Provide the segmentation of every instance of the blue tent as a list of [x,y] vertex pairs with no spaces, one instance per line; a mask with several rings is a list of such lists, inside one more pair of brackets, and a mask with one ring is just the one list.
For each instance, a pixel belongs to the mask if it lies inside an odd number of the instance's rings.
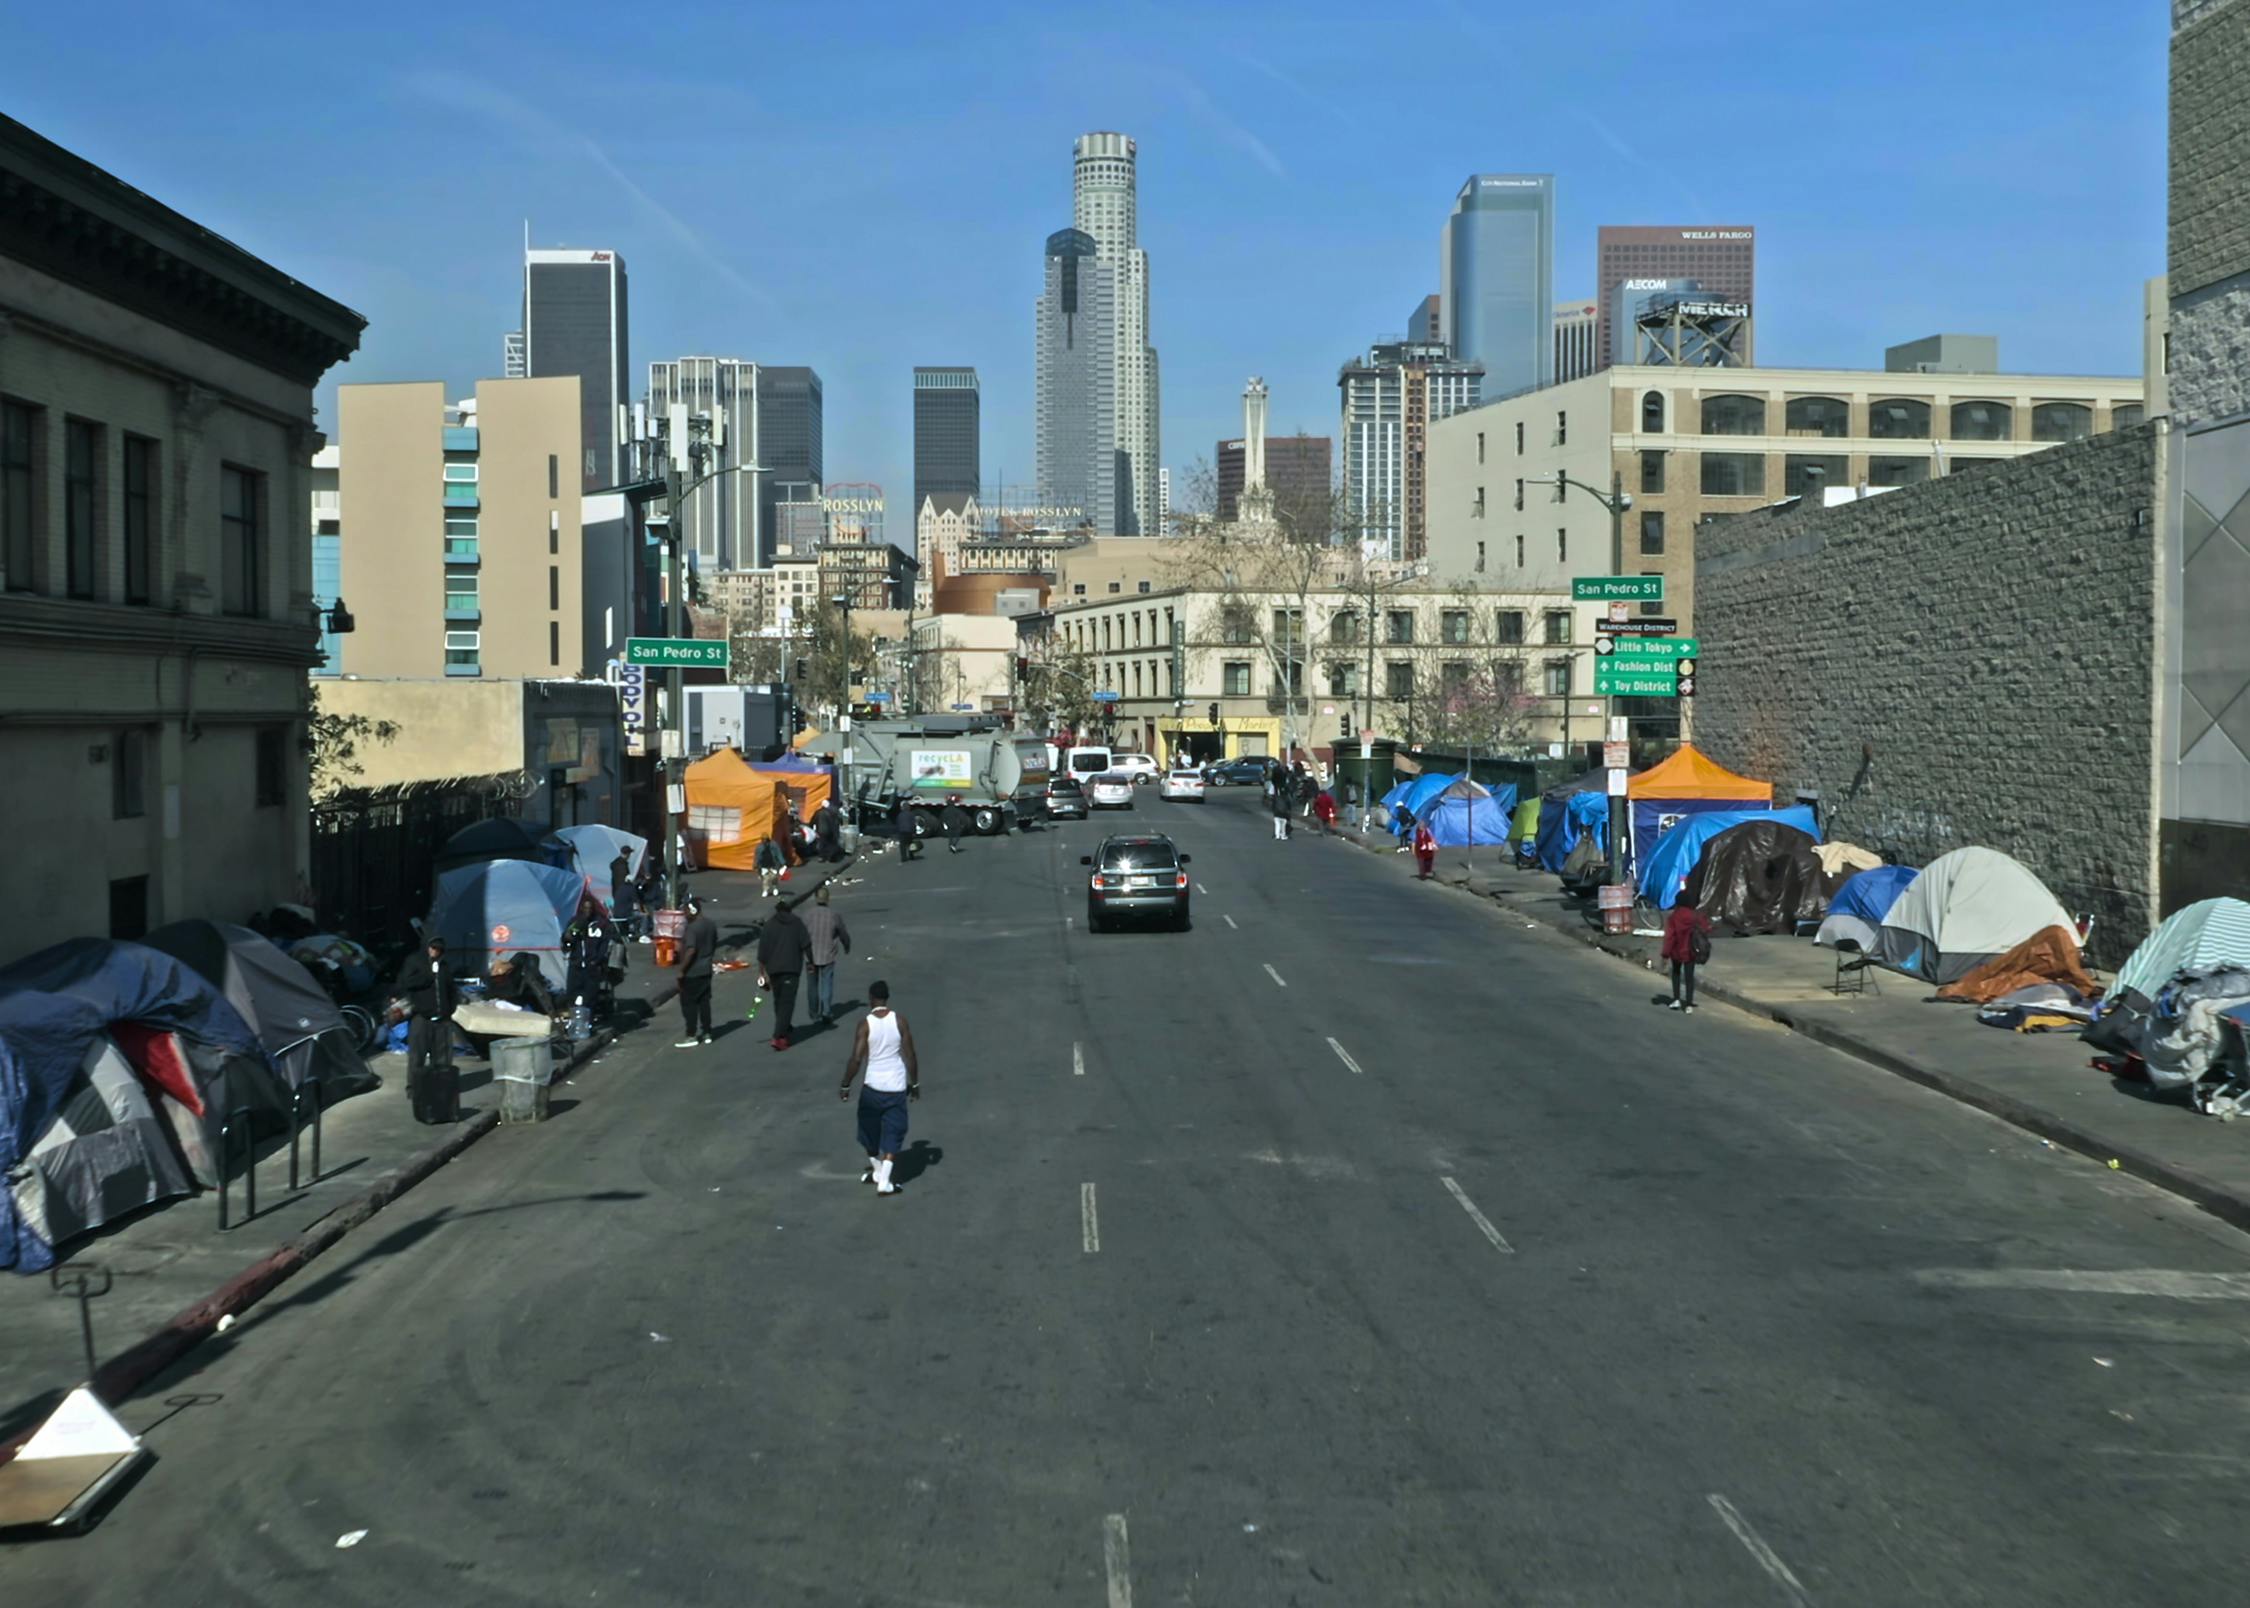
[[491,959],[529,951],[552,988],[567,986],[569,955],[562,935],[589,894],[581,874],[527,861],[503,860],[462,867],[439,877],[430,932],[443,939],[456,966],[486,970]]
[[1780,810],[1765,809],[1703,810],[1685,815],[1670,827],[1643,857],[1636,880],[1639,897],[1661,908],[1671,908],[1709,840],[1729,828],[1754,820],[1771,821],[1803,831],[1814,843],[1822,840],[1811,806],[1799,805]]
[[1509,838],[1517,790],[1513,785],[1505,785],[1496,793],[1464,777],[1436,794],[1427,802],[1431,830],[1440,847],[1504,845]]
[[646,858],[647,841],[636,835],[607,825],[583,825],[558,829],[553,836],[569,846],[572,857],[569,868],[584,876],[607,908],[611,883],[610,866],[621,848],[629,854],[629,874],[638,878]]
[[[1426,804],[1463,777],[1425,774],[1406,784],[1406,790],[1397,802],[1397,806],[1418,821]],[[1393,833],[1402,833],[1404,828],[1395,824],[1395,811]]]
[[1815,943],[1841,948],[1846,942],[1866,953],[1874,952],[1883,922],[1892,907],[1920,873],[1914,868],[1886,865],[1860,871],[1844,881],[1831,901],[1829,911],[1815,935]]
[[1535,845],[1538,862],[1544,869],[1557,873],[1580,838],[1591,833],[1599,847],[1607,848],[1609,833],[1610,800],[1597,782],[1595,789],[1580,787],[1554,790],[1544,795]]

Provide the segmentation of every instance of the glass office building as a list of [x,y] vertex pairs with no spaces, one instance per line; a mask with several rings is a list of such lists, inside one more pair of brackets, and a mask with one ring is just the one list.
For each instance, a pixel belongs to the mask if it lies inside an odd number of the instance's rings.
[[1441,238],[1441,301],[1448,343],[1456,360],[1483,365],[1483,395],[1492,398],[1553,383],[1553,267],[1554,181],[1551,175],[1479,174],[1464,182]]

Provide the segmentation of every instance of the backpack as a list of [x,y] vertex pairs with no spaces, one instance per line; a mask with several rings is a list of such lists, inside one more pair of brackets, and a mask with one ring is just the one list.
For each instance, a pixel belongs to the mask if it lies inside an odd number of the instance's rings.
[[1709,929],[1697,924],[1688,932],[1688,950],[1692,963],[1699,966],[1708,963],[1711,957],[1711,942]]

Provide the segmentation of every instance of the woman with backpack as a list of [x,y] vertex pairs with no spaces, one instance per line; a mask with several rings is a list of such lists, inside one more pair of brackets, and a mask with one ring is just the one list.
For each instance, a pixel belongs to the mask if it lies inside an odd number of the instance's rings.
[[1710,959],[1712,924],[1702,912],[1683,900],[1675,905],[1665,923],[1660,954],[1670,964],[1671,992],[1668,1009],[1693,1014],[1696,969]]

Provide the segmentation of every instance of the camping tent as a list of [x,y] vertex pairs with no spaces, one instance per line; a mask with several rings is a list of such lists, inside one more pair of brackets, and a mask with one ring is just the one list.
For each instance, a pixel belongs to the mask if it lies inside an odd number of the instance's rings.
[[1920,873],[1909,867],[1885,865],[1853,874],[1840,886],[1830,903],[1828,913],[1815,935],[1815,943],[1840,948],[1848,944],[1863,953],[1871,954],[1877,949],[1879,929],[1887,913]]
[[560,864],[566,852],[547,828],[534,823],[508,818],[496,818],[477,822],[454,833],[439,850],[434,867],[440,873],[465,865],[497,859],[507,859]]
[[519,861],[493,861],[449,871],[439,878],[430,931],[445,941],[451,962],[460,969],[485,970],[493,958],[530,952],[550,987],[567,987],[570,955],[563,934],[590,894],[581,875],[555,867]]
[[[1827,905],[1825,878],[1809,832],[1783,817],[1797,813],[1793,810],[1752,817],[1708,836],[1679,896],[1716,924],[1738,934],[1791,933],[1803,922],[1819,920]],[[1674,829],[1668,839],[1717,817],[1695,816]]]
[[1503,845],[1508,841],[1516,790],[1511,784],[1501,787],[1497,793],[1466,777],[1455,780],[1426,800],[1426,810],[1433,835],[1441,847]]
[[2222,897],[2194,902],[2166,918],[2135,950],[2115,976],[2106,997],[2115,1000],[2133,992],[2153,999],[2165,985],[2182,972],[2201,972],[2229,965],[2250,967],[2250,904],[2238,899]]
[[629,874],[638,878],[647,856],[648,840],[617,828],[604,825],[581,825],[558,829],[554,836],[569,847],[571,858],[567,866],[585,877],[606,908],[610,905],[611,865],[621,848],[629,855]]
[[1606,770],[1596,768],[1565,784],[1547,790],[1543,795],[1535,846],[1539,865],[1548,871],[1559,872],[1581,836],[1592,834],[1600,847],[1607,848],[1609,808]]
[[785,817],[781,775],[755,769],[732,749],[721,749],[687,767],[685,782],[689,827],[706,866],[741,871],[754,870],[757,846],[771,836],[775,823]]
[[2005,854],[1986,847],[1966,847],[1943,855],[1922,871],[1884,916],[1874,956],[1885,965],[1941,984],[1956,981],[1985,962],[2005,953],[2048,926],[2059,926],[2076,937],[2069,915],[2033,873]]
[[1536,794],[1519,801],[1514,811],[1510,831],[1510,840],[1520,842],[1535,842],[1541,817],[1542,799]]
[[[151,1096],[115,1042],[98,1032],[91,1038],[76,1075],[44,1131],[23,1151],[21,1164],[11,1172],[0,1214],[0,1264],[33,1273],[52,1261],[54,1251],[79,1236],[142,1207],[194,1191],[194,1183]],[[12,1213],[13,1239],[4,1219]]]
[[1628,780],[1629,817],[1628,864],[1635,864],[1654,849],[1666,831],[1682,817],[1702,812],[1771,808],[1772,784],[1737,775],[1708,758],[1690,744],[1684,744],[1663,761]]
[[1394,832],[1403,834],[1403,827],[1396,823],[1409,816],[1416,821],[1420,820],[1426,806],[1455,783],[1462,781],[1463,777],[1426,773],[1405,784],[1405,791],[1394,806]]
[[1775,820],[1794,828],[1805,837],[1808,850],[1820,837],[1812,808],[1802,805],[1783,810],[1717,810],[1685,816],[1671,825],[1659,839],[1644,839],[1644,851],[1634,877],[1640,898],[1666,910],[1676,903],[1689,874],[1693,871],[1707,844],[1724,831],[1754,821]]
[[144,940],[148,946],[174,956],[219,989],[227,1001],[257,1035],[268,1056],[293,1089],[315,1080],[329,1092],[324,1103],[375,1086],[353,1045],[353,1036],[332,1000],[301,963],[248,927],[191,919],[161,927]]

